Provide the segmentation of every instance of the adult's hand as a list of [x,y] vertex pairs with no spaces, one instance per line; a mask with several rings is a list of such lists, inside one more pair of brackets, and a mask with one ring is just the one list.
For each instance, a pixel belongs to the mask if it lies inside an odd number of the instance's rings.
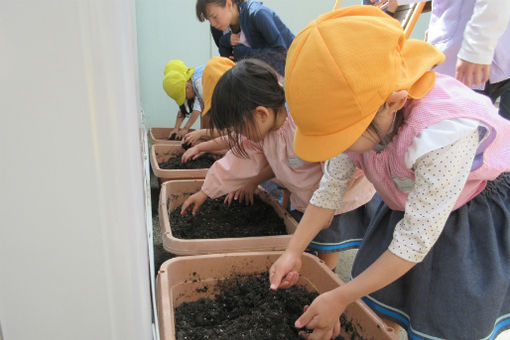
[[240,34],[231,34],[230,40],[231,46],[234,46],[240,44]]
[[466,85],[466,86],[471,87],[478,85],[485,84],[489,80],[490,70],[490,65],[482,64],[478,64],[474,63],[458,58],[456,66],[456,79],[460,81]]

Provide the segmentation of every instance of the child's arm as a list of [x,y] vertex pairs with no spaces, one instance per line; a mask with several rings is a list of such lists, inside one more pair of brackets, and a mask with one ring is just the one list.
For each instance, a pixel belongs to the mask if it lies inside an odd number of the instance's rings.
[[247,205],[254,203],[253,195],[258,186],[264,182],[271,179],[275,177],[274,173],[272,169],[269,164],[261,170],[259,174],[254,177],[250,179],[240,188],[232,192],[227,195],[224,201],[226,203],[231,204],[232,199],[237,200],[241,203],[244,201]]
[[220,154],[225,153],[229,148],[228,139],[224,137],[220,137],[213,140],[201,143],[194,146],[185,151],[181,158],[182,162],[186,162],[191,159],[195,159],[205,153],[209,153]]
[[346,154],[341,154],[326,162],[324,168],[324,173],[321,179],[319,188],[315,191],[305,212],[285,252],[272,266],[269,273],[271,285],[271,289],[286,288],[297,282],[297,272],[300,268],[300,261],[301,255],[308,245],[321,229],[326,228],[330,225],[332,219],[335,211],[341,207],[343,195],[347,188],[350,180],[354,174],[356,169],[354,163],[350,160]]
[[182,139],[189,131],[189,130],[201,114],[201,112],[197,110],[193,110],[191,113],[190,117],[184,127],[178,131],[176,138],[178,139]]
[[296,320],[295,325],[298,328],[305,327],[309,329],[313,329],[313,336],[317,339],[329,339],[338,336],[340,329],[339,318],[347,306],[358,299],[384,287],[403,275],[412,268],[415,264],[404,260],[387,250],[369,267],[362,273],[354,279],[342,286],[322,294],[318,296],[300,317]]
[[[196,212],[198,206],[204,202],[206,197],[216,198],[241,188],[246,182],[260,174],[265,168],[269,166],[262,150],[244,139],[243,143],[246,143],[245,149],[250,158],[241,158],[236,156],[232,151],[228,151],[223,158],[215,162],[208,171],[203,185],[200,192],[203,194],[197,193],[186,200],[182,208],[181,213],[185,213],[193,203],[195,206],[192,212]],[[218,140],[198,144],[197,147]]]
[[188,133],[184,136],[183,141],[184,143],[188,143],[193,145],[197,143],[200,139],[211,139],[216,138],[222,136],[215,130],[217,129],[199,129],[201,130],[196,130]]
[[[168,138],[169,139],[171,138],[173,134],[177,134],[182,123],[185,117],[184,116],[180,110],[179,110],[177,114],[176,121],[173,129],[171,129],[169,133]],[[175,136],[174,137],[175,139]]]

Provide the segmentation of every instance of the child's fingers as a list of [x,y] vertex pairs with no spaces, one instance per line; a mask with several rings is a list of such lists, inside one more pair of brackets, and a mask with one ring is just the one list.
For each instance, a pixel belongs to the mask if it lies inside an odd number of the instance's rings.
[[190,206],[191,202],[188,200],[186,200],[183,204],[181,210],[181,215],[186,215],[187,213],[188,207]]
[[277,265],[273,264],[270,269],[269,275],[270,283],[270,289],[275,290],[277,290],[279,287],[283,276],[281,272],[277,269]]
[[300,328],[305,327],[305,326],[309,329],[314,329],[313,325],[316,325],[317,322],[312,322],[315,316],[313,312],[313,309],[309,308],[307,308],[307,310],[297,319],[295,323],[295,327]]
[[307,333],[306,331],[300,331],[299,330],[298,335],[301,339],[308,339],[308,338],[310,334],[311,333]]
[[197,212],[200,206],[201,205],[196,203],[198,202],[194,202],[192,213],[193,216],[196,215]]
[[340,322],[336,322],[336,323],[333,329],[332,338],[337,338],[340,333]]
[[224,203],[228,203],[229,207],[232,201],[233,193],[231,193],[229,194],[225,197]]
[[288,288],[294,285],[298,281],[299,277],[299,273],[295,272],[296,271],[291,271],[284,276],[280,284],[279,288],[286,289],[284,288]]

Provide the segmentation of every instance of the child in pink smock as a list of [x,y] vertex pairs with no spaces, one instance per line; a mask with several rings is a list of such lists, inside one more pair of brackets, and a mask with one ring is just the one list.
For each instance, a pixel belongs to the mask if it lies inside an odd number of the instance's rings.
[[[318,187],[323,172],[322,163],[302,161],[293,151],[293,140],[296,127],[285,106],[284,90],[279,84],[275,72],[263,62],[253,59],[248,59],[240,62],[224,74],[215,87],[211,108],[209,112],[211,125],[216,129],[227,133],[227,137],[199,144],[188,151],[184,158],[193,157],[202,152],[209,152],[217,148],[228,147],[232,149],[221,159],[215,162],[208,172],[202,189],[193,195],[183,204],[182,211],[186,212],[193,204],[193,214],[207,197],[214,198],[228,194],[227,201],[236,198],[250,202],[253,198],[253,192],[259,184],[272,179],[290,191],[291,214],[299,220],[313,193]],[[335,269],[339,251],[359,246],[362,235],[360,231],[367,222],[364,204],[371,200],[374,193],[373,186],[366,180],[361,171],[353,169],[352,177],[344,200],[327,228],[311,241],[309,248],[316,250],[329,267]],[[246,137],[238,138],[241,133]],[[350,232],[357,229],[356,233]]]
[[271,289],[286,288],[297,281],[302,252],[309,242],[342,203],[343,194],[354,168],[361,168],[383,200],[371,219],[354,262],[351,282],[318,296],[296,322],[296,326],[314,330],[312,334],[302,334],[306,338],[329,339],[339,333],[339,317],[349,304],[361,297],[380,316],[404,326],[411,339],[494,339],[510,325],[510,122],[501,117],[488,98],[475,92],[454,78],[430,70],[444,60],[444,54],[426,42],[406,38],[398,22],[372,6],[353,6],[325,14],[310,23],[295,39],[288,53],[285,78],[287,104],[297,126],[294,142],[296,154],[307,161],[325,161],[325,174],[285,252],[270,268]]

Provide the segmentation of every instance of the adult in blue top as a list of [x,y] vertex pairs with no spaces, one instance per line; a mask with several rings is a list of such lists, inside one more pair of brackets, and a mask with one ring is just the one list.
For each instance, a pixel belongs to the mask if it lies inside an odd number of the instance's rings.
[[228,57],[237,61],[246,58],[255,58],[263,60],[274,68],[280,75],[284,75],[285,62],[287,50],[294,39],[294,35],[275,12],[265,6],[260,1],[248,0],[197,0],[196,7],[196,15],[201,22],[208,20],[211,25],[211,31],[221,56]]

